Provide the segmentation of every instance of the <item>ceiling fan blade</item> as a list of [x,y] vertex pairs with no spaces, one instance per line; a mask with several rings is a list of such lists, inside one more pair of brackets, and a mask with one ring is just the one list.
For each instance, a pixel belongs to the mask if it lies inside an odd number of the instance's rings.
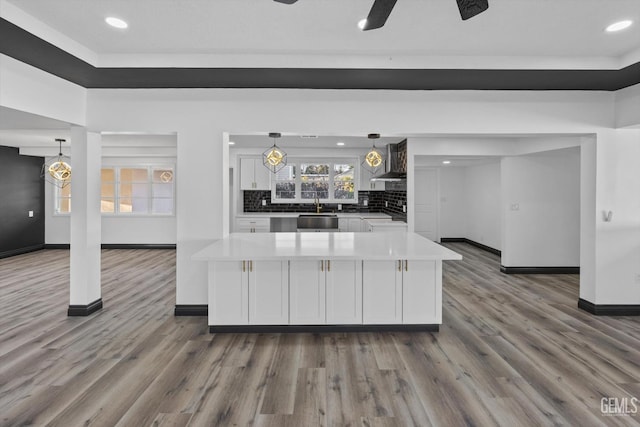
[[485,11],[489,8],[488,0],[456,0],[458,5],[462,20],[466,20],[475,16]]
[[274,0],[274,1],[285,4],[293,4],[298,1],[296,0]]
[[375,0],[373,5],[366,19],[366,22],[362,30],[365,31],[380,28],[384,26],[389,16],[395,5],[397,0]]

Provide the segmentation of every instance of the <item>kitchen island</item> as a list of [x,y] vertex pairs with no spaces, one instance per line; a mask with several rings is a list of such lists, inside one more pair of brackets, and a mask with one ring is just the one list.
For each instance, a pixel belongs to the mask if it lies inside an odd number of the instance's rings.
[[210,332],[309,331],[419,330],[437,331],[442,321],[442,260],[462,260],[460,255],[415,233],[403,232],[360,233],[319,232],[315,233],[234,233],[215,242],[194,255],[193,260],[208,261],[208,321]]

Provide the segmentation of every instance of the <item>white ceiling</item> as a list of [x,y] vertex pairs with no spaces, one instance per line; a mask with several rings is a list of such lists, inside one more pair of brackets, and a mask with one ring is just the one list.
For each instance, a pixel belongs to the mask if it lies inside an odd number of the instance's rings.
[[[461,21],[455,0],[403,0],[397,3],[385,27],[379,30],[364,32],[357,29],[356,23],[368,13],[373,0],[299,0],[295,5],[286,5],[268,0],[1,0],[5,5],[3,16],[14,15],[17,8],[54,30],[83,45],[98,56],[99,65],[106,66],[119,61],[134,64],[144,63],[146,57],[153,57],[152,62],[163,63],[186,61],[226,59],[230,65],[265,66],[265,57],[276,55],[281,66],[320,66],[320,62],[329,67],[378,66],[385,64],[391,68],[400,65],[467,68],[486,66],[492,67],[510,63],[512,67],[536,68],[582,64],[586,68],[610,64],[627,65],[640,57],[640,0],[490,0],[489,10],[467,21]],[[608,34],[603,31],[608,24],[623,19],[634,19],[635,25],[620,33]],[[103,23],[106,16],[117,16],[129,22],[128,30],[116,30]],[[355,58],[377,57],[376,64]],[[314,62],[310,57],[323,58]]]
[[[322,135],[314,137],[295,135],[282,135],[282,137],[275,140],[276,144],[281,147],[286,149],[297,148],[324,148],[339,149],[360,148],[364,149],[372,146],[372,140],[365,136],[332,136]],[[265,148],[273,144],[274,140],[266,135],[230,135],[230,141],[234,142],[233,148]],[[381,137],[375,140],[376,146],[382,148],[391,143],[397,143],[405,139],[401,137]],[[344,146],[337,146],[337,142],[343,142]]]

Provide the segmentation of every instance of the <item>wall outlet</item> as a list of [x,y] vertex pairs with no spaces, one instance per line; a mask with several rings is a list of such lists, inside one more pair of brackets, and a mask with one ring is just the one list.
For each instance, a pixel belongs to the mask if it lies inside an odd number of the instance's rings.
[[363,204],[364,206],[368,206],[368,200],[366,199],[364,199]]
[[342,204],[338,204],[337,210],[338,209],[340,212],[342,209]]
[[385,204],[385,208],[388,208],[388,201],[385,201],[384,204]]
[[262,199],[262,203],[261,201],[262,206],[266,206],[266,199]]
[[30,210],[29,212],[28,210],[28,217],[32,218],[33,216],[34,218],[34,211]]
[[513,211],[519,211],[519,204],[517,203],[515,203],[510,205],[510,210]]
[[407,209],[406,205],[403,205],[402,208],[404,213],[408,212],[407,211]]

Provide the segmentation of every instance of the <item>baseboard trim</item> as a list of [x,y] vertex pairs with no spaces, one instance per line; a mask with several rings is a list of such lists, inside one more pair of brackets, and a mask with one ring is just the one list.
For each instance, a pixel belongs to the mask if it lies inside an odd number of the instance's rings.
[[440,324],[382,324],[380,325],[217,325],[209,325],[209,333],[318,333],[341,332],[438,332]]
[[70,249],[70,244],[45,244],[44,247],[44,249]]
[[640,316],[640,305],[599,305],[580,298],[578,302],[578,308],[598,316]]
[[68,316],[88,316],[97,311],[103,308],[103,303],[101,298],[100,298],[86,305],[69,305],[68,310]]
[[0,259],[1,259],[28,253],[33,252],[44,249],[45,244],[40,244],[31,246],[28,247],[20,248],[2,252],[0,252]]
[[509,274],[580,274],[580,267],[506,267],[501,265],[500,270],[502,273]]
[[501,250],[496,249],[466,238],[440,238],[441,243],[453,242],[457,242],[466,243],[479,248],[496,255],[501,256]]
[[205,305],[175,305],[174,312],[174,316],[208,316],[208,305],[204,304]]
[[101,244],[101,249],[164,249],[176,249],[176,244]]

